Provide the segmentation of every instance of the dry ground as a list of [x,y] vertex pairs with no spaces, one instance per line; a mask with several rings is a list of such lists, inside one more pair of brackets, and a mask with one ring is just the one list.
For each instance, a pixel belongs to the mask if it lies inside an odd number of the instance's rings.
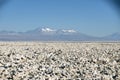
[[73,42],[69,43],[71,42],[0,42],[0,80],[120,80],[120,43],[101,43],[103,42],[97,43],[92,42],[87,43]]

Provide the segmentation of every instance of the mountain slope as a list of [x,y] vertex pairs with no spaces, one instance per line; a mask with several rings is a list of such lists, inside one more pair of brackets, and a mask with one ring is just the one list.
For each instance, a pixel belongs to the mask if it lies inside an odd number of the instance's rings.
[[36,29],[24,32],[20,32],[8,31],[0,31],[0,41],[120,41],[120,33],[116,33],[111,35],[99,38],[98,37],[94,37],[81,33],[78,31],[71,29],[66,30],[68,29],[61,29],[57,30],[49,28],[38,28]]
[[107,40],[111,40],[120,41],[120,33],[116,32],[118,33],[116,33],[103,37],[103,39]]

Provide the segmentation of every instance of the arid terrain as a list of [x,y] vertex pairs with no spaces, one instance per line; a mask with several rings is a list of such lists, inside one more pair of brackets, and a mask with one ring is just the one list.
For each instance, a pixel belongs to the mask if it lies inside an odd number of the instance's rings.
[[81,43],[83,42],[0,42],[0,80],[120,80],[120,43],[118,42],[114,43],[90,42],[84,43],[86,42]]

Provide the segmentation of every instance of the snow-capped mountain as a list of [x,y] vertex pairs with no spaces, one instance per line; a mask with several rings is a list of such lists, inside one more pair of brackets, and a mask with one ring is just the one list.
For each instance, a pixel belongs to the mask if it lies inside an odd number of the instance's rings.
[[32,34],[39,35],[37,34],[42,35],[64,35],[68,34],[68,35],[77,33],[78,32],[72,29],[58,29],[58,30],[50,28],[46,27],[48,28],[39,28],[25,32],[25,34]]
[[48,28],[37,28],[33,30],[26,31],[25,34],[33,34],[37,35],[40,34],[38,35],[46,34],[55,33],[56,31],[57,30],[53,29],[46,27]]
[[0,31],[0,40],[3,41],[117,41],[115,40],[120,41],[120,33],[116,33],[111,35],[109,35],[105,37],[94,37],[81,33],[78,31],[71,29],[57,29],[59,30],[50,28],[46,27],[48,28],[43,27],[45,28],[37,28],[33,30],[30,30],[25,32],[21,32],[7,31]]
[[42,30],[41,28],[42,32],[54,32],[57,31],[49,28],[42,28]]
[[61,30],[66,33],[66,32],[69,33],[75,33],[77,31],[70,29],[72,30],[63,30],[65,29]]

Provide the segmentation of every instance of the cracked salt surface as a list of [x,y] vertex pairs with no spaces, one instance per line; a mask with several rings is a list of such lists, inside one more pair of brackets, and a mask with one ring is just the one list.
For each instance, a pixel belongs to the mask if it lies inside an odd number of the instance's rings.
[[54,42],[50,43],[34,42],[0,42],[0,80],[67,80],[65,79],[74,80],[72,79],[81,80],[120,80],[120,43],[76,43],[78,42],[74,43]]

